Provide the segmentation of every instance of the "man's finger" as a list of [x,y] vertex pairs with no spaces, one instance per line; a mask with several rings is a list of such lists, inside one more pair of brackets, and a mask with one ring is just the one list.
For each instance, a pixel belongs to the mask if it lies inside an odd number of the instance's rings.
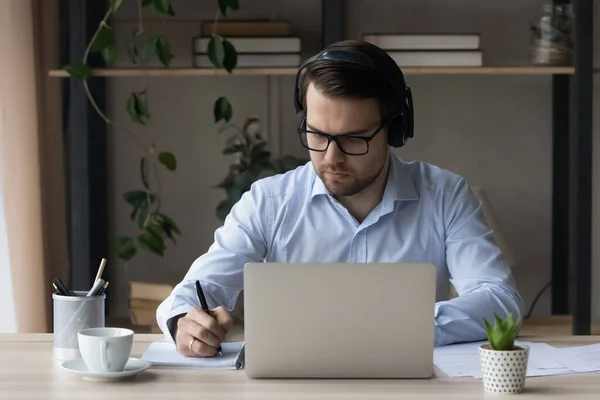
[[220,306],[210,311],[213,316],[226,334],[233,327],[234,321],[233,319],[227,310],[224,307]]
[[205,312],[200,308],[192,308],[188,313],[186,317],[187,318],[209,330],[211,332],[222,342],[225,338],[226,334],[215,318],[209,314]]
[[211,346],[205,343],[198,341],[194,341],[193,346],[192,344],[192,349],[198,356],[203,357],[210,357],[214,356],[217,352],[217,348]]
[[182,332],[187,334],[197,339],[201,342],[205,343],[215,348],[219,346],[221,342],[213,333],[206,328],[200,325],[193,320],[189,318],[183,318],[178,321],[179,328],[177,328],[182,330]]
[[183,355],[189,357],[194,357],[198,355],[192,350],[191,345],[193,337],[183,332],[178,330],[176,337],[176,343],[177,351]]
[[188,334],[182,334],[180,337],[178,334],[177,348],[180,353],[185,356],[190,357],[210,357],[215,355],[217,351],[215,347],[210,346],[200,341],[196,338]]

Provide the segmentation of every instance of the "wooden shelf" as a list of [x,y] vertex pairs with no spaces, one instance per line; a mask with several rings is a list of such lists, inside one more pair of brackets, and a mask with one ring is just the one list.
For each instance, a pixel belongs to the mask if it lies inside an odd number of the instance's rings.
[[[406,75],[416,75],[420,74],[437,75],[467,74],[476,75],[535,75],[568,74],[574,74],[574,67],[547,67],[525,66],[486,66],[482,67],[413,67],[401,68]],[[190,68],[152,68],[148,69],[122,68],[116,69],[94,69],[94,76],[105,77],[175,77],[198,76],[230,75],[227,71],[221,70]],[[232,75],[240,76],[245,75],[249,76],[254,75],[262,76],[271,75],[295,75],[298,68],[241,68],[233,70]],[[50,70],[48,76],[64,78],[69,76],[64,70]]]

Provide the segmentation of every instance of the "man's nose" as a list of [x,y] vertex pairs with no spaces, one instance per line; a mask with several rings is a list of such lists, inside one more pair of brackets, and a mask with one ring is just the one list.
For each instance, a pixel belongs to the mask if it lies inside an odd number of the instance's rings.
[[337,142],[333,140],[332,140],[329,145],[328,149],[325,153],[325,158],[328,163],[333,164],[339,163],[339,162],[344,160],[345,156],[345,154],[341,151]]

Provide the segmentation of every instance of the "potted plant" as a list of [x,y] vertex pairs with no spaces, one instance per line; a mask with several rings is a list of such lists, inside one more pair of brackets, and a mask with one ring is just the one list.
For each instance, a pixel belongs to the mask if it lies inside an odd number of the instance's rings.
[[280,158],[273,158],[269,150],[267,140],[260,134],[261,128],[260,122],[257,118],[249,117],[241,128],[231,124],[226,124],[222,130],[231,129],[235,131],[227,140],[226,145],[222,153],[233,157],[227,176],[216,187],[225,190],[226,198],[217,205],[216,216],[223,222],[229,213],[234,204],[238,202],[243,194],[250,189],[251,185],[259,179],[289,171],[307,163],[308,159],[299,158],[289,155],[285,155]]
[[501,319],[495,314],[495,325],[492,327],[488,321],[484,319],[488,339],[489,343],[484,344],[480,346],[479,351],[483,382],[485,391],[495,393],[521,393],[524,389],[526,375],[529,355],[529,348],[524,346],[519,346],[514,344],[515,340],[520,324],[518,319],[514,319],[511,313],[508,313],[505,319]]

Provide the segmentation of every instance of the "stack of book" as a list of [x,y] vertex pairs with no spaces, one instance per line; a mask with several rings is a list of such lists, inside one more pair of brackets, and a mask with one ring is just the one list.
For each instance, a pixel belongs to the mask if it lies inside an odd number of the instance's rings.
[[412,34],[404,33],[391,34],[372,33],[363,35],[363,41],[372,43],[385,50],[396,62],[401,67],[481,67],[483,63],[483,53],[480,47],[480,35],[476,33],[465,33],[453,34],[431,33]]
[[219,21],[215,27],[213,22],[206,22],[202,24],[201,35],[193,38],[194,68],[214,68],[207,54],[208,46],[213,34],[217,34],[228,40],[235,47],[237,54],[237,61],[236,68],[273,68],[298,67],[301,63],[301,50],[302,46],[301,39],[291,34],[290,23],[285,21],[253,20]]
[[173,286],[162,284],[139,282],[130,282],[130,286],[129,307],[131,324],[135,332],[161,333],[157,323],[156,314],[157,309],[161,302],[167,298],[173,290]]

